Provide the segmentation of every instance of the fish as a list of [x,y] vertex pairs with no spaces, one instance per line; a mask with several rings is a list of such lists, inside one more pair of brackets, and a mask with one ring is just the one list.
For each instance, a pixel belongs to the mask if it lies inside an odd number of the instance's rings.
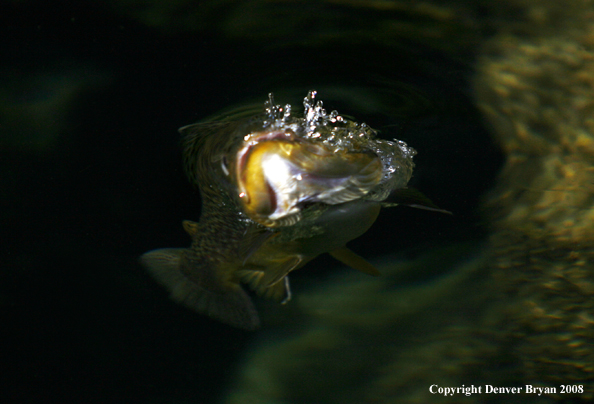
[[404,142],[380,139],[371,127],[340,115],[337,111],[327,112],[314,89],[305,96],[303,114],[295,114],[290,104],[276,105],[272,92],[258,113],[250,115],[248,109],[181,128],[184,167],[189,180],[199,188],[202,202],[200,217],[197,222],[186,220],[181,224],[192,240],[190,248],[160,248],[141,255],[140,262],[156,280],[169,290],[171,299],[193,310],[232,326],[247,330],[256,330],[260,325],[260,319],[251,297],[242,284],[257,295],[286,303],[292,298],[288,274],[302,267],[321,254],[328,253],[339,261],[366,274],[378,276],[379,272],[372,264],[346,247],[346,243],[365,233],[377,219],[382,206],[394,206],[398,200],[414,206],[440,211],[429,200],[407,188],[413,170],[416,151]]

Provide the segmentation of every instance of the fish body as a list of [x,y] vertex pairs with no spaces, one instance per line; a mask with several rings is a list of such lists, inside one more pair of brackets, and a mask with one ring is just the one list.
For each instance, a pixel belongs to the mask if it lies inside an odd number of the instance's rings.
[[237,120],[227,118],[183,127],[184,165],[190,180],[199,187],[202,199],[201,215],[198,222],[184,221],[183,226],[192,239],[191,248],[169,248],[150,251],[141,257],[141,262],[159,282],[169,289],[173,299],[193,309],[236,327],[252,330],[258,327],[259,319],[251,299],[240,284],[246,284],[259,295],[285,302],[291,298],[287,275],[326,251],[344,263],[371,275],[380,274],[372,265],[345,247],[346,243],[367,231],[377,218],[382,204],[394,190],[404,189],[412,174],[414,150],[402,142],[377,139],[375,131],[367,126],[343,118],[334,112],[327,114],[313,90],[304,100],[304,117],[294,117],[289,106],[275,105],[271,94],[265,105],[264,112],[251,117]]

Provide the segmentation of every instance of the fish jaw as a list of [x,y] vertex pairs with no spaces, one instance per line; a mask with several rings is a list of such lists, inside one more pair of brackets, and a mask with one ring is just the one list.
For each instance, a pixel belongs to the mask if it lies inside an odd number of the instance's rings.
[[382,163],[379,157],[371,152],[335,152],[323,145],[294,138],[289,134],[283,134],[275,137],[265,134],[264,140],[259,141],[258,135],[239,151],[236,158],[236,180],[238,187],[240,203],[246,214],[253,220],[267,227],[273,227],[293,225],[300,220],[300,214],[303,204],[320,202],[329,205],[341,204],[363,197],[383,179]]

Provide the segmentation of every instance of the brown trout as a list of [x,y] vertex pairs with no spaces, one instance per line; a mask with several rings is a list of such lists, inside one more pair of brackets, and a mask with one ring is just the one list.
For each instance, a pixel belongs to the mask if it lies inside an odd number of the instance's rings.
[[[259,327],[259,317],[250,298],[240,284],[246,284],[258,295],[286,302],[291,298],[288,275],[322,253],[329,253],[343,263],[368,274],[379,275],[378,271],[368,262],[345,247],[346,243],[366,232],[376,219],[382,205],[396,192],[405,188],[412,175],[414,150],[403,142],[378,139],[374,130],[367,126],[342,117],[335,111],[327,113],[321,101],[315,101],[316,91],[311,91],[304,100],[304,116],[294,116],[289,105],[276,105],[271,93],[262,113],[243,119],[224,119],[181,127],[185,168],[189,179],[199,187],[202,199],[202,208],[199,222],[183,221],[183,227],[192,239],[191,248],[169,248],[150,251],[141,257],[141,261],[155,279],[169,290],[172,298],[194,310],[233,326],[251,330]],[[411,205],[423,205],[424,199],[419,204],[413,196]]]

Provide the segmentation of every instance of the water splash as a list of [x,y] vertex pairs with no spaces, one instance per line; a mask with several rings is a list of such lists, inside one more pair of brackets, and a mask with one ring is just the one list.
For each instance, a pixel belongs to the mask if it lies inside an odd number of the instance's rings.
[[358,152],[367,151],[372,152],[379,156],[383,164],[383,180],[378,188],[366,196],[369,200],[384,200],[392,189],[404,187],[412,175],[414,164],[412,160],[416,154],[416,150],[400,140],[395,139],[391,141],[377,138],[377,131],[372,128],[365,123],[360,123],[344,118],[335,110],[327,112],[322,101],[316,99],[317,91],[311,90],[303,100],[304,112],[302,117],[295,117],[291,112],[291,105],[287,103],[284,107],[275,103],[274,97],[271,92],[265,104],[265,116],[262,128],[284,130],[290,129],[300,137],[311,141],[320,142],[336,153],[343,152]]

